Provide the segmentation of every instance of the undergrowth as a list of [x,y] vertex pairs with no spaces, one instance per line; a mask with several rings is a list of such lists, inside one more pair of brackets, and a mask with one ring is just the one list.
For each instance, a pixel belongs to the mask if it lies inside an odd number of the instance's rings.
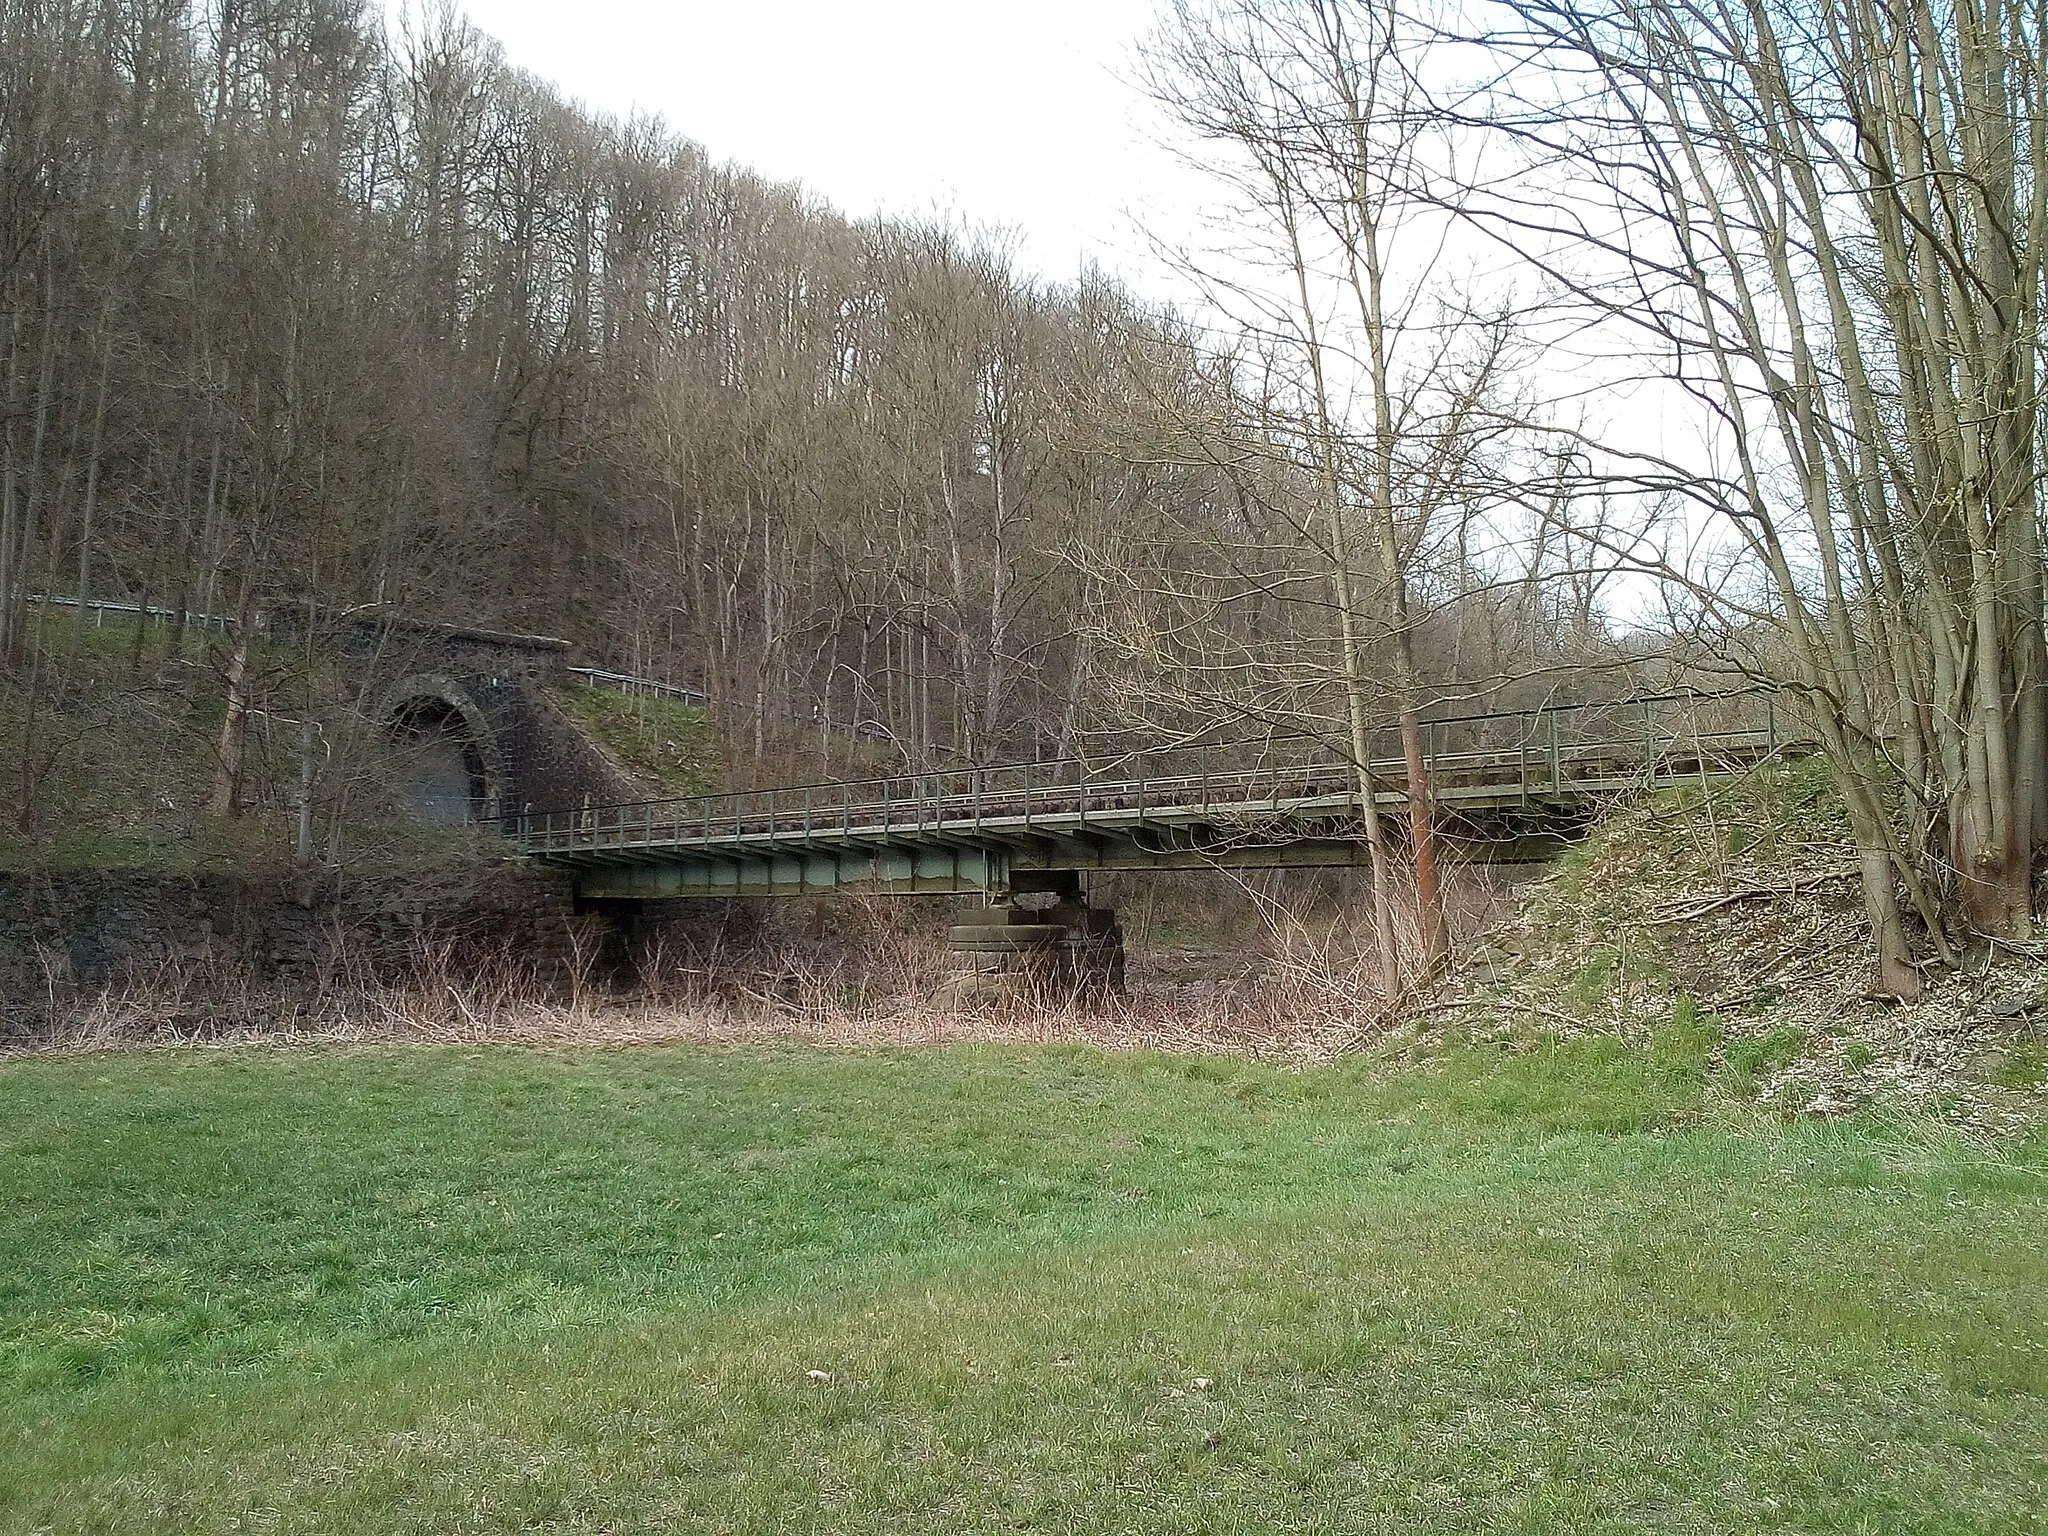
[[2030,958],[1986,955],[1964,973],[1934,977],[1921,1004],[1903,1008],[1869,996],[1869,929],[1861,907],[1849,828],[1822,761],[1810,758],[1770,763],[1741,777],[1664,790],[1612,810],[1548,877],[1526,891],[1518,921],[1494,936],[1483,963],[1463,975],[1452,1006],[1493,1014],[1495,1033],[1609,1034],[1640,1043],[1667,1019],[1692,1016],[1715,1035],[1715,1081],[1728,1097],[1793,1111],[1833,1114],[1872,1098],[1894,1097],[1968,1121],[1997,1122],[2035,1112],[2043,1085],[2028,1067],[2048,1004],[2048,979]]
[[364,872],[458,865],[475,857],[474,836],[464,830],[423,826],[403,804],[389,750],[374,726],[356,712],[356,690],[332,665],[259,636],[250,645],[247,747],[238,815],[210,811],[232,637],[219,631],[189,631],[181,640],[169,624],[112,616],[75,626],[68,612],[38,610],[32,654],[20,667],[0,670],[0,762],[14,769],[0,775],[0,869],[124,869],[172,876],[217,871],[280,874],[292,863],[299,768],[299,720],[309,709],[321,726],[315,851]]

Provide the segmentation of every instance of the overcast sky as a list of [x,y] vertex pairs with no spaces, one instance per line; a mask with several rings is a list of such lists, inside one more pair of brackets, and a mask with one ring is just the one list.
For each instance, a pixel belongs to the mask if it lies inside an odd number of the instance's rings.
[[1159,133],[1146,101],[1129,83],[1132,47],[1153,25],[1158,0],[784,0],[769,4],[707,0],[465,0],[469,18],[504,43],[510,61],[604,112],[650,111],[711,152],[779,180],[799,180],[849,215],[948,213],[1017,230],[1021,265],[1052,279],[1069,278],[1086,259],[1120,272],[1160,298],[1168,281],[1150,261],[1129,216],[1182,225],[1201,188],[1154,142]]

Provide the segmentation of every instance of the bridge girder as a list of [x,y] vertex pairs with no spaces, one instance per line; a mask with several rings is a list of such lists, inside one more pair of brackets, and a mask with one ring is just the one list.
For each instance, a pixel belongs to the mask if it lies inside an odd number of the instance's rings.
[[[1122,835],[1087,837],[1069,834],[1019,835],[1000,844],[941,843],[675,852],[650,849],[615,850],[600,863],[587,856],[559,861],[575,871],[579,896],[589,900],[656,900],[713,897],[855,894],[982,894],[994,899],[1008,895],[1017,874],[1075,871],[1131,872],[1236,869],[1364,867],[1370,858],[1362,839],[1336,833],[1256,841],[1240,828],[1133,828]],[[1466,857],[1489,863],[1535,863],[1554,857],[1571,841],[1569,831],[1553,826],[1494,829],[1492,835],[1456,837]]]

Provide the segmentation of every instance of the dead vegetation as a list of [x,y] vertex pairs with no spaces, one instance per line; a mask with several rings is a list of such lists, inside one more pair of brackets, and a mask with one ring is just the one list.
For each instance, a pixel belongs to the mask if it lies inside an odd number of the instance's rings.
[[837,1048],[911,1046],[970,1041],[1224,1052],[1274,1060],[1321,1059],[1372,1032],[1387,1014],[1364,970],[1305,951],[1266,971],[1193,988],[1153,987],[1114,1001],[1035,994],[967,1007],[950,1000],[943,948],[928,936],[886,931],[858,950],[826,956],[818,946],[786,943],[656,953],[635,987],[623,988],[603,974],[595,945],[570,977],[548,977],[510,953],[487,965],[455,965],[438,947],[423,945],[411,974],[396,982],[336,968],[308,990],[257,988],[239,967],[202,961],[168,962],[91,993],[50,997],[49,1026],[17,1044],[22,1050],[88,1051],[140,1046],[262,1044],[493,1043],[556,1047],[684,1042],[729,1045],[794,1042]]
[[1991,1131],[2037,1116],[2048,1102],[2048,957],[2010,944],[1984,944],[1955,972],[1930,972],[1923,1001],[1907,1006],[1868,992],[1867,920],[1843,857],[1836,802],[1816,764],[1775,765],[1739,781],[1646,797],[1617,811],[1553,870],[1516,893],[1472,870],[1452,882],[1463,962],[1441,984],[1391,1001],[1380,979],[1369,917],[1337,873],[1280,885],[1236,878],[1212,891],[1181,879],[1154,893],[1133,885],[1116,895],[1136,935],[1128,995],[1108,1000],[1040,992],[961,1005],[949,989],[942,909],[889,900],[747,905],[610,934],[600,921],[577,919],[547,962],[513,949],[420,936],[405,964],[372,971],[340,947],[308,986],[266,991],[225,960],[167,962],[94,993],[52,991],[35,1050],[217,1042],[616,1044],[801,1042],[838,1049],[980,1041],[1239,1053],[1281,1062],[1322,1059],[1379,1043],[1426,1051],[1455,1040],[1531,1043],[1546,1037],[1607,1034],[1641,1049],[1680,1034],[1704,1055],[1717,1096],[1791,1114],[1833,1114],[1882,1100]]
[[1987,1126],[2039,1111],[2048,1074],[2048,978],[2041,952],[2004,943],[1982,942],[1955,971],[1928,969],[1922,1001],[1909,1005],[1870,992],[1869,931],[1839,805],[1818,762],[1770,765],[1740,780],[1650,796],[1611,814],[1585,843],[1529,891],[1518,915],[1476,950],[1432,1015],[1461,1021],[1481,1035],[1611,1033],[1637,1044],[1668,1027],[1702,1027],[1718,1035],[1713,1062],[1726,1091],[1788,1112],[1835,1113],[1884,1097]]
[[[1145,899],[1143,927],[1171,942],[1156,952],[1141,944],[1129,994],[1115,999],[1042,989],[963,1004],[953,990],[944,936],[948,905],[881,899],[809,903],[742,903],[676,912],[621,931],[596,918],[565,919],[547,955],[497,942],[477,927],[415,933],[402,954],[372,962],[338,930],[322,962],[287,986],[259,984],[242,959],[226,949],[130,967],[111,984],[90,989],[66,980],[61,954],[53,952],[34,1031],[16,1036],[17,1049],[84,1050],[171,1044],[441,1042],[558,1045],[685,1041],[728,1043],[797,1040],[828,1046],[911,1045],[973,1040],[1238,1053],[1270,1060],[1321,1060],[1381,1035],[1397,1017],[1378,976],[1369,920],[1343,899],[1344,883],[1279,892],[1272,883],[1230,879],[1180,902]],[[1478,908],[1460,883],[1468,925]]]

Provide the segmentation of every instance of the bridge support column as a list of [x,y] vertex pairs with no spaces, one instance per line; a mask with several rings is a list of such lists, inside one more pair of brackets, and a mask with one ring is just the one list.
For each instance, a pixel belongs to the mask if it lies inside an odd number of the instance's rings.
[[[971,920],[953,925],[950,934],[955,999],[965,1004],[1022,996],[1053,1000],[1099,1000],[1124,990],[1124,955],[1122,931],[1113,909],[1089,907],[1076,873],[1068,871],[1017,881],[1009,899],[986,907]],[[1052,894],[1051,904],[1025,904],[1033,895]]]

